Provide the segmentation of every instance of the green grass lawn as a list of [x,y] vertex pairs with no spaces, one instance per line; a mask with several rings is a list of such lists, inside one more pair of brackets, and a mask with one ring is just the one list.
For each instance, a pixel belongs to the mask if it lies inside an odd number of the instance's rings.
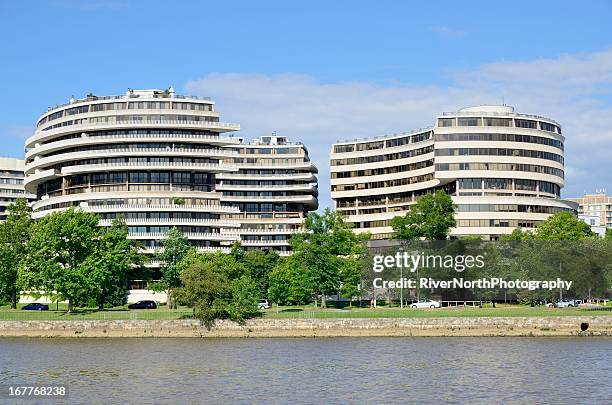
[[[164,306],[162,306],[155,310],[128,310],[126,306],[110,308],[102,311],[90,308],[77,308],[72,314],[68,314],[66,304],[59,304],[59,310],[56,309],[56,304],[51,304],[48,311],[28,311],[19,309],[15,310],[11,310],[9,306],[0,306],[0,321],[5,320],[113,320],[127,320],[131,319],[140,320],[159,320],[192,318],[192,310],[183,306],[176,310],[171,310]],[[17,308],[20,308],[26,304],[19,304]]]
[[612,311],[594,311],[581,308],[556,308],[534,307],[515,305],[498,305],[497,308],[480,308],[476,307],[431,309],[389,308],[379,308],[327,309],[314,308],[313,306],[293,307],[280,307],[277,313],[276,307],[264,311],[264,317],[269,318],[408,318],[431,317],[540,317],[559,316],[612,315]]
[[[593,316],[612,315],[612,311],[593,311],[581,308],[556,308],[534,307],[515,305],[499,305],[495,308],[479,308],[475,307],[457,308],[427,309],[394,308],[380,307],[375,309],[367,308],[338,309],[332,308],[325,309],[317,308],[311,305],[291,307],[279,307],[278,313],[276,307],[260,312],[264,318],[298,319],[303,318],[416,318],[439,317],[519,317],[578,316]],[[181,307],[175,311],[163,306],[155,310],[128,310],[126,306],[107,309],[100,311],[96,309],[79,308],[72,314],[67,314],[65,305],[60,304],[59,310],[55,310],[55,305],[51,305],[49,311],[25,311],[20,309],[12,310],[7,306],[0,306],[0,321],[5,320],[23,321],[30,320],[168,320],[192,318],[192,309],[185,307]]]

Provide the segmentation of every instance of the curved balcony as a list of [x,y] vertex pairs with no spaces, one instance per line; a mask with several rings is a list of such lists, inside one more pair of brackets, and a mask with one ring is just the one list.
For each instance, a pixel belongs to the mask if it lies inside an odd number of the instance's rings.
[[257,246],[288,246],[290,245],[288,240],[242,240],[241,243],[244,246],[250,247]]
[[[193,212],[222,213],[239,214],[240,210],[236,207],[217,205],[113,205],[111,206],[90,206],[83,208],[86,212],[101,213],[108,213],[147,212]],[[38,205],[32,215],[32,219],[38,219],[52,212],[67,210],[70,207],[57,208],[45,210],[40,208],[45,206]],[[51,200],[43,201],[46,205],[53,204]]]
[[99,158],[102,154],[105,158],[120,157],[146,157],[150,156],[161,157],[181,157],[188,156],[218,158],[221,159],[234,154],[232,150],[218,149],[188,149],[178,148],[174,149],[168,148],[111,148],[113,149],[84,151],[57,154],[52,156],[37,158],[32,162],[28,163],[25,170],[26,175],[37,169],[49,165],[59,164],[73,160]]
[[37,144],[26,152],[26,159],[42,153],[46,153],[70,147],[105,144],[130,143],[141,143],[167,141],[172,141],[193,143],[212,144],[223,146],[235,144],[239,143],[239,138],[204,135],[186,134],[129,134],[107,135],[96,136],[88,135],[76,138],[66,139],[59,141],[51,142],[44,144]]
[[[184,232],[183,234],[187,239],[192,240],[226,241],[239,241],[239,234],[220,233],[202,232]],[[138,240],[158,240],[167,238],[167,233],[161,232],[131,232],[127,235],[129,239]]]
[[199,170],[216,173],[227,171],[234,171],[238,170],[236,166],[232,166],[224,164],[208,163],[171,162],[170,162],[118,162],[114,163],[107,163],[67,166],[63,167],[60,172],[64,175],[68,175],[92,172],[107,171],[150,170],[154,169],[161,170]]
[[285,196],[234,196],[222,195],[222,201],[227,202],[265,202],[269,201],[273,202],[276,201],[299,202],[306,204],[316,204],[317,200],[315,196],[311,195]]
[[[240,223],[236,221],[213,219],[182,218],[128,218],[123,220],[124,224],[131,225],[166,226],[170,225],[174,226],[187,225],[206,225],[218,228],[240,228]],[[100,226],[112,226],[113,220],[109,219],[102,219],[99,223]]]
[[24,187],[28,192],[33,193],[35,192],[38,185],[44,182],[61,177],[56,169],[48,169],[46,170],[42,170],[26,176],[24,182]]
[[[227,247],[196,247],[196,250],[201,253],[212,253],[217,252],[230,253],[232,248]],[[158,247],[156,248],[141,248],[139,251],[146,254],[155,254],[166,250],[162,247]]]
[[283,229],[273,228],[265,228],[261,229],[249,228],[241,228],[239,232],[242,235],[258,235],[281,234],[290,234],[299,233],[304,231],[300,229],[289,229],[281,228]]
[[[275,180],[290,180],[297,181],[316,182],[317,178],[312,172],[305,172],[285,174],[250,174],[238,172],[229,172],[225,173],[222,173],[217,176],[217,179],[222,180],[241,180],[245,179],[250,180],[271,180],[272,178]],[[240,170],[241,166],[238,165]]]
[[268,168],[273,169],[282,169],[301,170],[305,170],[316,171],[316,168],[312,162],[303,162],[293,163],[277,162],[265,163],[267,162],[255,163],[251,163],[233,162],[232,164],[238,166],[242,169],[264,169]]
[[278,185],[242,185],[226,184],[222,182],[216,184],[216,190],[220,191],[227,190],[240,190],[261,191],[265,191],[269,190],[274,192],[291,191],[310,191],[314,193],[318,192],[317,185],[308,183],[304,184]]
[[208,121],[159,120],[145,120],[141,121],[125,121],[110,123],[106,122],[98,123],[86,123],[70,125],[45,130],[41,129],[37,129],[34,135],[26,140],[26,147],[33,147],[32,144],[45,141],[53,138],[59,134],[64,135],[74,133],[100,130],[131,129],[146,128],[163,129],[210,130],[216,132],[223,132],[236,131],[240,130],[240,124]]

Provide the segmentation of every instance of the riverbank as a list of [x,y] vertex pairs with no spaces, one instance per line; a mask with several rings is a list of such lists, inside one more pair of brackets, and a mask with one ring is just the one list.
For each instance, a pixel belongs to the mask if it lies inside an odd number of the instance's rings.
[[[400,319],[394,318],[358,319],[252,319],[241,325],[228,321],[219,321],[209,330],[194,319],[176,320],[106,320],[0,321],[0,337],[200,337],[354,337],[419,336],[436,337],[461,336],[612,336],[612,315],[600,316],[507,317],[476,317],[412,318]],[[580,331],[583,323],[589,324],[586,332]]]

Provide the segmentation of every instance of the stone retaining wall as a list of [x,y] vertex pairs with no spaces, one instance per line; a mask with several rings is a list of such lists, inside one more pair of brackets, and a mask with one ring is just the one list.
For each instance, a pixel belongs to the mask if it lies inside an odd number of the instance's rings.
[[[253,319],[242,325],[227,321],[219,321],[209,331],[196,320],[130,320],[108,321],[97,320],[83,321],[0,321],[0,336],[55,337],[319,337],[362,336],[573,336],[577,335],[612,336],[612,316],[600,316],[524,317],[457,317],[435,318],[362,318],[340,319]],[[583,322],[589,323],[589,327],[586,333],[581,333],[580,326]]]

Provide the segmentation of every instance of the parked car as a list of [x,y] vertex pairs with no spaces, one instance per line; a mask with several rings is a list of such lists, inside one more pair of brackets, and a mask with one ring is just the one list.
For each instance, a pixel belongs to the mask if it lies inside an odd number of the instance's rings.
[[441,306],[441,302],[428,299],[426,300],[420,300],[419,302],[413,303],[409,306],[414,309],[431,308],[440,308]]
[[578,302],[577,304],[576,300],[570,299],[564,299],[556,303],[556,307],[559,308],[568,308],[577,306]]
[[260,300],[258,304],[258,309],[269,309],[270,307],[268,300],[264,299],[265,300]]
[[129,305],[128,306],[129,309],[156,309],[157,305],[155,301],[149,300],[143,300]]
[[22,310],[49,310],[49,306],[47,304],[37,303],[32,303],[22,307]]

